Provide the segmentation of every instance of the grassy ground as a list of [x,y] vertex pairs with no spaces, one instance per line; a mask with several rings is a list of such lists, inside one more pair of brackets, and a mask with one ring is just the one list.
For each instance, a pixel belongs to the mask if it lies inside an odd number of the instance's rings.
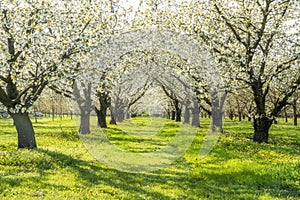
[[[184,155],[171,165],[154,172],[134,173],[122,172],[100,163],[89,153],[78,136],[73,120],[65,119],[61,122],[58,118],[53,122],[48,118],[43,118],[34,123],[38,145],[38,150],[17,150],[17,141],[15,130],[10,119],[0,119],[0,199],[300,199],[300,128],[281,122],[277,125],[272,126],[269,144],[256,144],[251,141],[252,133],[252,124],[247,122],[225,121],[225,133],[221,135],[215,147],[209,155],[204,158],[199,157],[199,150],[208,128],[208,120],[204,121],[193,143]],[[167,121],[164,127],[150,140],[143,138],[137,139],[135,135],[128,136],[116,126],[111,126],[104,131],[112,142],[125,150],[136,152],[149,151],[154,150],[167,143],[177,130],[178,124]],[[147,125],[147,120],[139,118],[135,122],[140,125]]]

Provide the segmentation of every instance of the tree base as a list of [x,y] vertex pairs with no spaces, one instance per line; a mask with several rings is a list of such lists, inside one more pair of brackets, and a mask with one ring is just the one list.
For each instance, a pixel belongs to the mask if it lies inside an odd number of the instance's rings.
[[90,115],[88,114],[89,115],[83,114],[81,114],[80,117],[80,126],[78,132],[82,134],[90,134]]
[[273,121],[274,120],[267,117],[262,117],[260,118],[255,118],[254,121],[254,136],[253,141],[260,143],[268,143],[269,131],[271,124],[272,126]]
[[34,130],[32,124],[28,115],[28,113],[16,113],[11,115],[14,121],[14,124],[17,130],[18,134],[18,148],[27,148],[31,149],[33,148],[37,148],[37,147]]

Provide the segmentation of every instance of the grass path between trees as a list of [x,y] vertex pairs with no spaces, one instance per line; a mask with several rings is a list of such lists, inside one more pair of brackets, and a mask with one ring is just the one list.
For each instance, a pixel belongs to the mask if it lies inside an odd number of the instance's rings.
[[[271,127],[269,144],[258,144],[252,142],[252,122],[225,121],[225,133],[221,135],[213,150],[204,159],[199,156],[200,147],[208,129],[209,120],[205,119],[201,121],[202,126],[199,130],[195,139],[184,155],[171,165],[153,172],[133,173],[119,171],[98,162],[87,150],[77,133],[74,120],[65,118],[61,121],[58,117],[53,123],[50,118],[40,118],[37,123],[33,123],[36,133],[38,148],[33,150],[17,150],[17,135],[10,119],[0,119],[0,199],[151,199],[300,199],[300,127],[295,127],[282,121]],[[116,126],[111,126],[104,131],[112,143],[127,151],[137,152],[154,150],[168,143],[175,134],[178,123],[166,121],[165,126],[150,140],[138,139],[123,132]],[[134,123],[147,127],[147,118],[135,118]]]

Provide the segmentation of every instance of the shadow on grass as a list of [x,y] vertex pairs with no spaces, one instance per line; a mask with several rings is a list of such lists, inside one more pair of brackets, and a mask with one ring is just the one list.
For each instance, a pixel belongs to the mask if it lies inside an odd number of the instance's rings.
[[293,184],[286,180],[284,176],[277,175],[267,171],[263,172],[252,169],[248,169],[244,168],[241,170],[227,172],[221,171],[217,169],[213,169],[207,170],[205,169],[198,174],[199,178],[193,178],[191,181],[192,185],[190,186],[195,188],[195,194],[199,193],[203,193],[203,188],[206,188],[205,192],[206,196],[214,199],[218,198],[225,199],[229,197],[232,199],[252,199],[256,196],[257,197],[261,196],[266,195],[272,198],[282,198],[287,199],[293,197],[300,197],[299,188],[295,183]]
[[[35,151],[37,151],[50,156],[52,158],[51,167],[58,168],[62,168],[69,167],[73,173],[76,173],[77,180],[80,182],[86,187],[91,187],[95,185],[108,185],[114,188],[118,188],[131,194],[137,196],[145,195],[154,199],[169,199],[169,197],[162,194],[158,192],[151,191],[141,188],[140,185],[144,183],[151,184],[147,175],[143,174],[129,173],[103,167],[98,163],[89,162],[79,159],[74,158],[71,156],[58,152],[51,151],[47,150],[39,149]],[[156,179],[152,179],[153,183],[165,182]],[[42,167],[38,171],[44,171]]]
[[[274,169],[272,163],[266,164],[270,159],[270,155],[267,160],[263,158],[256,156],[257,150],[273,151],[297,156],[299,145],[296,141],[297,135],[287,141],[274,141],[274,143],[258,145],[250,140],[243,138],[243,135],[233,134],[231,138],[223,138],[209,156],[209,161],[189,161],[181,158],[171,166],[151,173],[132,173],[124,172],[109,168],[94,161],[83,160],[61,152],[46,150],[42,148],[34,150],[25,151],[24,155],[21,151],[14,151],[15,144],[5,145],[0,149],[11,154],[6,164],[0,154],[0,168],[4,170],[0,175],[0,192],[8,188],[11,189],[17,187],[27,187],[24,182],[30,187],[51,188],[55,188],[58,186],[47,181],[55,172],[59,173],[66,170],[75,177],[74,181],[78,188],[82,188],[88,190],[97,186],[104,193],[109,193],[113,197],[114,193],[100,186],[108,186],[115,188],[128,195],[127,199],[215,199],[256,199],[261,196],[266,195],[271,199],[273,198],[294,199],[300,198],[299,174],[289,174],[298,170],[299,172],[300,164],[289,168],[287,163],[284,168],[279,167]],[[76,139],[79,135],[74,132],[66,131],[64,135],[60,132],[55,133],[49,129],[49,133],[43,132],[37,134],[45,134],[69,140],[69,137]],[[182,190],[185,195],[173,197],[171,193],[176,190]],[[59,190],[70,190],[75,189],[63,184]],[[38,173],[32,176],[31,171]],[[294,146],[286,146],[286,144],[291,144]],[[235,159],[234,163],[229,162]],[[25,174],[25,177],[18,174]],[[168,192],[164,193],[165,188]]]
[[[171,131],[161,130],[153,137],[139,137],[128,134],[121,129],[116,127],[107,127],[109,128],[102,129],[104,133],[111,143],[118,145],[121,149],[123,149],[132,152],[150,152],[157,149],[162,148],[166,145],[167,145],[170,140],[173,139],[174,135],[176,135],[177,131]],[[88,135],[88,137],[92,137],[92,135]],[[95,139],[97,139],[96,136]]]
[[[124,172],[113,169],[106,168],[98,163],[88,162],[80,159],[76,159],[70,156],[57,152],[39,149],[39,151],[50,156],[54,163],[55,167],[70,167],[77,175],[78,181],[82,182],[87,187],[100,184],[107,185],[120,189],[136,196],[145,195],[153,199],[169,199],[170,197],[163,194],[145,189],[146,185],[152,186],[157,185],[163,186],[168,184],[168,187],[180,188],[190,192],[186,197],[197,199],[200,197],[215,198],[223,198],[227,196],[238,198],[248,198],[266,193],[273,197],[300,197],[299,188],[294,184],[286,180],[292,180],[288,176],[285,180],[285,174],[278,174],[284,172],[280,169],[267,171],[258,171],[254,168],[247,169],[248,164],[238,169],[220,171],[220,168],[213,168],[202,165],[202,167],[197,169],[198,173],[194,174],[186,169],[185,167],[191,168],[186,160],[182,158],[170,168],[164,169],[149,173],[132,173]],[[242,161],[240,164],[243,165]]]
[[[239,160],[238,163],[233,163],[226,165],[234,168],[229,170],[222,166],[225,162],[217,162],[218,158],[212,160],[213,166],[206,162],[198,161],[191,163],[182,157],[171,166],[151,173],[132,173],[124,172],[109,168],[94,161],[88,161],[72,157],[72,156],[59,152],[41,149],[29,150],[30,155],[36,153],[36,159],[41,159],[33,164],[30,159],[27,163],[15,163],[18,167],[23,165],[24,172],[37,171],[38,175],[31,176],[30,174],[25,177],[19,176],[17,172],[10,171],[16,175],[7,173],[0,176],[0,190],[7,188],[22,187],[23,182],[29,183],[30,187],[51,188],[57,187],[57,185],[48,182],[47,179],[55,170],[65,169],[74,175],[77,186],[86,189],[96,186],[109,186],[120,190],[124,193],[130,194],[129,198],[140,199],[148,198],[151,199],[171,199],[171,196],[153,188],[153,187],[166,188],[170,191],[175,190],[181,190],[186,191],[185,195],[177,198],[188,199],[198,199],[202,198],[211,199],[222,199],[226,198],[235,199],[250,199],[266,194],[273,198],[279,197],[281,198],[300,197],[299,192],[299,188],[295,183],[291,183],[290,177],[284,178],[285,174],[278,174],[283,171],[277,170],[265,171],[257,170]],[[62,185],[59,190],[72,190],[68,186]],[[223,161],[226,160],[226,155],[215,152],[221,156]],[[104,194],[109,192],[103,189]],[[6,164],[11,167],[11,162]]]

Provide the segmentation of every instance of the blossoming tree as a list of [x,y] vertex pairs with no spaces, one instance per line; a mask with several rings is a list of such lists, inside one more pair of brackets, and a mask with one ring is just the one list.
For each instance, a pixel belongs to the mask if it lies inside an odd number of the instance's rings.
[[105,11],[108,1],[68,1],[58,0],[54,1],[46,0],[34,0],[30,1],[22,0],[4,0],[0,2],[0,50],[0,102],[5,106],[12,117],[18,133],[18,148],[33,148],[37,147],[33,128],[28,114],[28,110],[40,96],[44,89],[59,80],[62,84],[66,84],[77,73],[77,63],[80,59],[94,44],[99,42],[104,35],[102,30],[106,30],[110,25],[108,22],[110,17]]

